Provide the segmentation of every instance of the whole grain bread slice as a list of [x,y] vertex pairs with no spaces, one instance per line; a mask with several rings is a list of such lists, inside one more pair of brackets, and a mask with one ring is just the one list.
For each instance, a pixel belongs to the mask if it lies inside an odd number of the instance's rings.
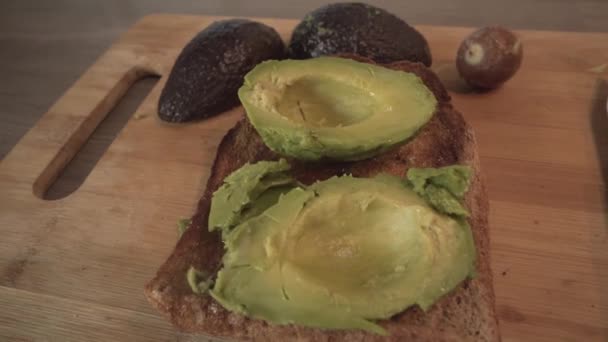
[[[391,334],[385,337],[358,330],[322,330],[293,325],[278,326],[227,311],[208,295],[198,295],[193,293],[186,281],[186,273],[190,266],[215,274],[221,267],[221,260],[224,250],[219,234],[208,232],[207,223],[212,193],[220,187],[225,177],[245,164],[265,160],[275,160],[280,157],[267,148],[255,130],[244,117],[226,135],[219,146],[206,189],[192,218],[192,224],[179,240],[173,252],[145,288],[146,298],[181,331],[239,340],[278,341],[500,341],[495,309],[489,248],[488,200],[481,176],[474,133],[464,120],[461,114],[452,107],[448,93],[434,73],[419,63],[398,62],[384,66],[417,74],[435,95],[439,106],[430,121],[409,141],[371,159],[353,162],[304,163],[292,160],[293,174],[300,181],[307,184],[341,174],[351,174],[358,177],[370,177],[382,172],[403,176],[410,167],[440,167],[459,163],[472,166],[474,174],[465,202],[471,213],[469,220],[477,248],[477,276],[462,283],[450,293],[442,298],[426,312],[417,307],[412,307],[388,320],[378,322]],[[346,56],[360,61],[373,62],[356,56]]]

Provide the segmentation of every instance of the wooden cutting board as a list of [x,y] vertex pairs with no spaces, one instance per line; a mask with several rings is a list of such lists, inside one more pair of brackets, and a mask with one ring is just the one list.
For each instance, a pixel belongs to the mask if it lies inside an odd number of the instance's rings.
[[[243,113],[240,107],[213,119],[186,125],[163,124],[156,116],[156,102],[176,55],[190,38],[218,17],[156,15],[143,18],[106,52],[43,117],[0,164],[0,340],[84,341],[89,340],[167,341],[183,338],[146,303],[142,289],[171,251],[177,238],[176,220],[191,215],[204,186],[219,140]],[[458,44],[471,29],[419,26],[431,44],[434,66],[452,92],[455,104],[475,128],[491,200],[492,258],[498,311],[504,341],[596,341],[608,339],[608,226],[606,185],[608,177],[608,120],[605,107],[608,85],[599,79],[608,77],[608,68],[592,68],[608,62],[608,34],[520,31],[525,51],[523,66],[515,78],[496,91],[482,94],[467,92],[455,75],[453,62]],[[135,80],[150,73],[163,76],[105,153],[80,188],[64,199],[49,201],[41,199],[44,192],[114,104]],[[296,20],[259,19],[277,29],[286,40]]]

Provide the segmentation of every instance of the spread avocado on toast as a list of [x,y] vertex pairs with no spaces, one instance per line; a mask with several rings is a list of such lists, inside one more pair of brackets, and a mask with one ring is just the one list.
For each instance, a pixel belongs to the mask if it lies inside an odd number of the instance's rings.
[[449,96],[437,77],[422,64],[403,61],[381,66],[355,55],[298,61],[265,62],[247,75],[239,96],[248,114],[222,140],[204,193],[197,210],[173,252],[144,290],[148,300],[181,330],[239,340],[366,341],[370,340],[411,341],[499,341],[489,260],[488,201],[480,176],[474,133],[452,105]]
[[[227,178],[251,177],[255,181],[237,188],[226,182],[214,195],[210,213],[210,230],[221,226],[225,251],[220,270],[209,294],[227,310],[279,324],[291,324],[332,329],[361,329],[383,335],[387,332],[371,320],[388,318],[415,304],[426,310],[438,299],[474,272],[475,250],[469,226],[463,218],[467,210],[456,211],[461,215],[453,214],[458,206],[458,194],[462,194],[467,186],[467,167],[453,166],[437,169],[410,169],[407,179],[381,173],[373,178],[357,178],[347,175],[334,177],[306,186],[296,184],[269,186],[264,178],[277,179],[272,170],[276,166],[285,165],[285,161],[260,162],[243,166]],[[212,225],[215,216],[227,213],[239,218],[234,225]],[[445,179],[455,169],[460,169],[460,179],[437,186],[433,179]],[[193,292],[202,293],[199,282],[193,282]],[[428,202],[424,199],[429,194],[438,200]],[[209,279],[202,279],[204,288],[208,288]],[[286,180],[290,177],[285,174],[277,178]],[[420,180],[420,173],[430,176]],[[234,201],[246,197],[248,201]]]

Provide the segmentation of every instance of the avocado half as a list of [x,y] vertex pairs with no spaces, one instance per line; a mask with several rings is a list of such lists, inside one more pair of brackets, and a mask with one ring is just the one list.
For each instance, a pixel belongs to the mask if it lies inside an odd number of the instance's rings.
[[358,160],[368,158],[410,138],[432,117],[438,103],[434,95],[417,75],[343,58],[321,57],[308,60],[267,61],[260,64],[245,76],[245,81],[238,94],[250,121],[269,148],[282,155],[304,160],[332,159],[337,160]]
[[229,19],[215,22],[197,34],[184,48],[177,58],[160,96],[158,104],[158,113],[161,120],[169,122],[184,122],[208,118],[238,105],[237,90],[242,84],[244,75],[262,61],[270,59],[280,59],[284,57],[285,46],[279,34],[271,27],[258,22],[242,19]]
[[296,59],[305,59],[317,57],[324,55],[332,55],[348,53],[355,54],[369,58],[379,63],[387,63],[403,60],[422,63],[428,67],[432,64],[432,58],[429,46],[424,36],[397,16],[383,9],[362,3],[336,3],[321,7],[306,15],[302,21],[294,29],[289,46],[289,57]]
[[207,292],[228,310],[277,324],[292,324],[331,329],[361,329],[380,334],[387,333],[375,320],[387,319],[413,305],[425,310],[474,272],[476,253],[470,228],[464,219],[466,212],[455,213],[468,186],[470,171],[467,167],[458,165],[437,169],[410,169],[405,179],[383,173],[372,178],[335,177],[306,186],[294,182],[288,183],[290,165],[284,160],[246,165],[231,174],[213,196],[209,221],[209,230],[221,230],[225,251],[222,261],[223,266],[210,290],[211,279],[188,279],[194,293]]

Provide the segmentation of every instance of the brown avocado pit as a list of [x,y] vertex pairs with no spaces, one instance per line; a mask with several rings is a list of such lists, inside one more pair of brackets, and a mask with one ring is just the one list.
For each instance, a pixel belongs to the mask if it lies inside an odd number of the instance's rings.
[[523,47],[521,42],[514,33],[502,27],[495,26],[491,27],[485,27],[478,30],[469,35],[461,44],[458,51],[456,64],[460,75],[471,85],[475,87],[488,89],[495,88],[508,80],[516,73],[520,66],[523,56]]

